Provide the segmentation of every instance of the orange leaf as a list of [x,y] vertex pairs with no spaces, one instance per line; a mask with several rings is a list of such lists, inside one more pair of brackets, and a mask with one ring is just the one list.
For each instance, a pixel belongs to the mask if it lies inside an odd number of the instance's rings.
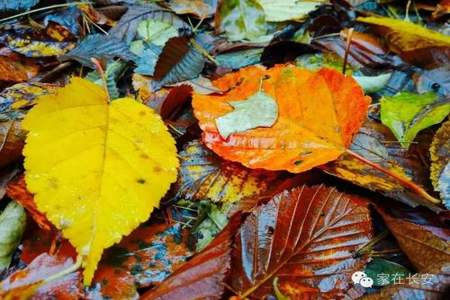
[[[194,112],[203,131],[203,140],[208,147],[225,159],[237,161],[250,168],[261,168],[271,170],[286,170],[296,173],[302,172],[335,159],[341,155],[350,144],[353,136],[358,130],[366,116],[370,98],[364,95],[362,90],[353,79],[331,69],[323,69],[317,72],[313,72],[290,65],[279,65],[269,69],[258,66],[247,67],[218,79],[214,83],[219,89],[230,91],[221,95],[207,95],[193,94]],[[232,134],[226,139],[222,138],[216,126],[216,119],[233,111],[230,101],[245,100],[259,91],[262,91],[277,101],[278,109],[278,117],[274,125],[268,128],[255,128]]]
[[33,195],[27,190],[23,174],[21,176],[16,179],[11,181],[8,185],[6,191],[7,195],[11,198],[20,203],[28,212],[37,224],[43,229],[47,230],[51,230],[53,227],[44,214],[39,211],[36,206]]

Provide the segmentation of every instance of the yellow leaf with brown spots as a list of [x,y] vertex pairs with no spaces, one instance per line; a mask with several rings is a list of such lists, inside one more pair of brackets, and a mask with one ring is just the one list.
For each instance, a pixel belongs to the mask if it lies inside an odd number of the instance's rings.
[[53,94],[40,97],[37,103],[24,119],[23,128],[29,131],[24,150],[27,187],[35,196],[36,205],[73,245],[81,257],[84,270],[84,284],[90,284],[98,262],[104,249],[110,247],[148,218],[168,189],[171,183],[176,180],[178,163],[175,142],[160,118],[154,111],[130,98],[118,99],[109,104],[107,95],[101,87],[84,79],[74,77],[68,85],[58,90]]

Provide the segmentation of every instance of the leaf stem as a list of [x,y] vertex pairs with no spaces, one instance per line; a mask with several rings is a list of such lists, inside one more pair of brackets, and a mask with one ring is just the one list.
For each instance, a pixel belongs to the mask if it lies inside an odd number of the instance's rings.
[[52,5],[35,9],[24,12],[8,17],[1,19],[0,18],[0,23],[20,17],[42,11],[49,10],[56,8],[60,8],[64,7],[75,6],[81,4],[91,4],[91,2],[87,1],[79,1],[81,2],[77,2],[58,4]]
[[210,55],[207,50],[206,50],[193,39],[190,40],[190,41],[194,48],[198,51],[204,56],[212,62],[217,65],[219,65],[218,63],[213,56]]
[[348,56],[350,51],[351,41],[352,43],[353,28],[350,28],[348,31],[347,36],[346,47],[344,57],[343,68],[342,72],[345,76],[347,66]]
[[421,187],[409,179],[392,171],[384,168],[378,164],[373,162],[354,152],[348,149],[347,148],[346,153],[347,153],[363,163],[368,165],[381,172],[395,179],[404,187],[418,194],[425,199],[430,202],[436,204],[440,204],[441,202],[440,200],[435,198],[429,194]]
[[108,98],[108,102],[112,102],[110,101],[112,100],[108,90],[107,82],[104,70],[101,64],[97,59],[92,57],[91,60],[94,65],[95,65],[96,69],[100,76],[102,80],[104,87],[106,93]]

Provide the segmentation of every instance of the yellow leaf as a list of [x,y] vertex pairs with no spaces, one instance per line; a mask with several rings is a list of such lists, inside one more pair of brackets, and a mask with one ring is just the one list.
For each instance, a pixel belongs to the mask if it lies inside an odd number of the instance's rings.
[[37,104],[28,114],[23,122],[23,127],[29,131],[24,152],[25,158],[26,182],[30,191],[35,194],[35,201],[38,209],[46,213],[48,218],[76,248],[78,253],[83,258],[84,274],[84,284],[90,283],[103,250],[117,242],[148,218],[153,209],[159,205],[159,200],[165,194],[171,183],[176,180],[178,163],[175,142],[159,116],[146,106],[130,98],[117,99],[108,105],[106,92],[100,87],[86,80],[74,77],[69,84],[54,94],[40,97]]
[[359,17],[357,20],[361,22],[382,26],[390,30],[384,37],[389,41],[389,45],[399,52],[405,52],[423,48],[434,47],[450,47],[450,37],[440,33],[410,22],[401,20],[383,17]]

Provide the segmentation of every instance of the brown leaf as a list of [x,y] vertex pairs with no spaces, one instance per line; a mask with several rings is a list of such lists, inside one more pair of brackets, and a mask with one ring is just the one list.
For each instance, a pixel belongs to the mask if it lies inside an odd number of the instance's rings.
[[71,273],[53,281],[45,282],[47,278],[69,268],[74,264],[72,258],[66,258],[55,256],[51,256],[44,253],[34,259],[27,267],[12,274],[5,279],[0,284],[0,298],[5,299],[48,299],[75,300],[80,299],[83,294],[81,282],[81,274],[78,272]]
[[155,80],[161,80],[175,65],[179,63],[188,52],[190,48],[188,39],[184,37],[173,37],[167,41],[159,57],[155,67],[154,76],[153,76]]
[[437,131],[434,137],[430,148],[431,164],[431,179],[435,190],[440,192],[441,198],[446,207],[449,208],[450,206],[450,136],[450,121],[445,121],[442,125]]
[[332,188],[321,186],[308,187],[303,186],[278,194],[268,203],[260,207],[249,216],[241,227],[236,240],[236,249],[233,256],[231,283],[234,290],[239,293],[239,297],[243,299],[247,297],[260,299],[269,294],[273,294],[272,286],[274,278],[278,276],[279,288],[283,294],[296,299],[317,298],[339,298],[352,286],[350,277],[353,271],[361,270],[367,261],[367,257],[353,258],[354,252],[372,238],[372,226],[367,203],[359,197],[343,194]]
[[450,262],[450,229],[441,227],[432,219],[429,221],[424,219],[422,215],[418,215],[417,210],[408,218],[415,217],[417,223],[417,218],[420,217],[420,223],[416,224],[404,218],[398,218],[393,216],[383,209],[378,209],[387,226],[396,239],[400,247],[407,256],[416,269],[420,272],[427,273],[439,272],[442,266]]
[[[391,171],[409,178],[416,183],[423,186],[427,186],[428,182],[428,166],[423,162],[427,155],[430,136],[422,135],[420,139],[422,142],[413,144],[409,150],[403,149],[388,128],[381,124],[368,119],[354,139],[350,149],[365,158]],[[351,182],[358,185],[383,194],[412,206],[419,204],[425,205],[436,211],[440,211],[441,208],[430,204],[427,200],[423,199],[418,195],[404,188],[398,181],[359,161],[349,154],[345,153],[335,161],[323,166],[323,170],[330,174]]]
[[6,192],[8,196],[21,204],[28,212],[34,220],[42,229],[47,230],[51,230],[53,227],[45,215],[38,210],[35,203],[33,198],[33,194],[31,194],[27,189],[23,174],[21,176],[15,179],[8,184]]
[[22,157],[22,150],[24,145],[25,133],[21,128],[20,122],[16,121],[6,121],[4,122],[0,122],[0,168],[7,166],[7,165],[17,161]]
[[179,176],[175,188],[177,197],[194,200],[210,199],[215,202],[236,202],[245,198],[259,195],[265,192],[271,187],[277,185],[277,178],[281,174],[278,172],[273,172],[262,170],[253,170],[246,168],[239,164],[223,160],[200,143],[198,139],[187,144],[179,154],[181,163]]
[[215,9],[211,5],[207,3],[203,0],[172,0],[167,3],[169,8],[177,14],[191,14],[199,18],[199,19],[203,19],[207,18],[213,14]]
[[224,281],[227,273],[230,267],[231,240],[237,226],[239,226],[239,215],[235,215],[231,220],[228,226],[203,250],[182,266],[168,278],[154,289],[147,292],[141,296],[141,300],[172,299],[183,299],[187,300],[194,299],[220,299],[224,289]]
[[32,78],[37,75],[41,67],[31,60],[23,58],[19,55],[11,52],[8,56],[0,55],[0,81],[17,82],[21,82],[26,81]]

